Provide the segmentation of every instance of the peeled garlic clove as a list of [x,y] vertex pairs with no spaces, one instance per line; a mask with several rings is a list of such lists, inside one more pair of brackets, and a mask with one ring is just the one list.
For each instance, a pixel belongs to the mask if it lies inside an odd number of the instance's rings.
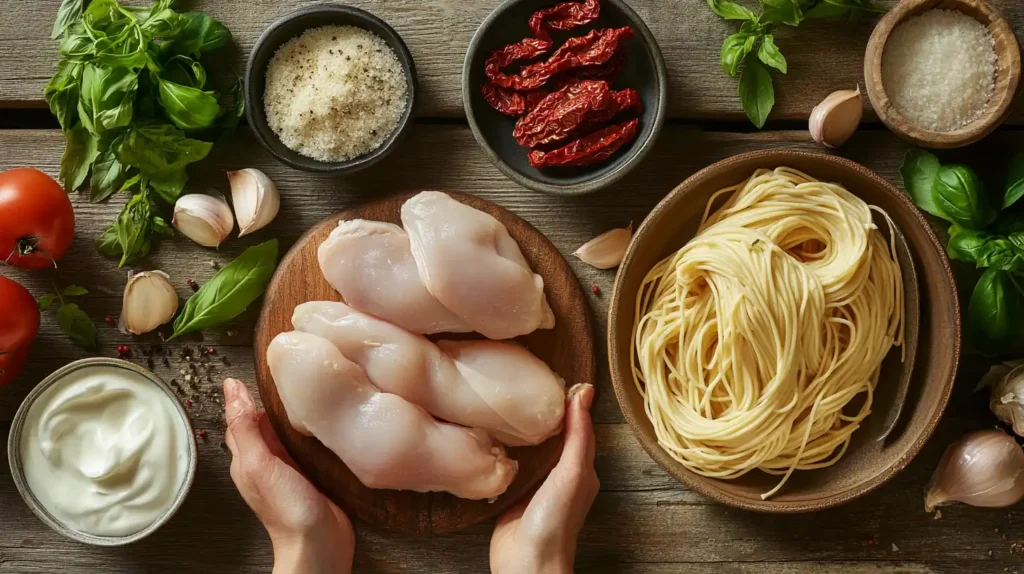
[[602,234],[589,241],[576,250],[573,254],[585,263],[599,269],[610,269],[616,267],[621,263],[631,239],[631,227],[613,229]]
[[231,188],[233,205],[240,229],[239,238],[267,226],[277,216],[280,205],[279,193],[274,183],[261,171],[253,168],[227,172]]
[[970,433],[948,447],[933,475],[925,497],[925,510],[931,512],[938,506],[954,502],[958,502],[981,507],[1005,507],[1016,503],[1024,497],[1024,451],[1011,436],[1001,430],[984,430]]
[[221,195],[189,194],[179,198],[175,204],[172,224],[180,232],[200,245],[208,247],[218,247],[234,228],[234,220],[230,207]]
[[844,144],[856,131],[861,121],[863,112],[863,99],[858,85],[857,90],[842,90],[834,92],[828,96],[811,111],[809,122],[809,130],[814,141],[829,148],[837,148]]
[[167,274],[160,271],[149,271],[133,275],[129,272],[129,278],[124,290],[119,327],[122,332],[129,332],[137,335],[149,332],[173,319],[178,309],[178,296]]
[[990,403],[990,409],[1001,422],[1011,425],[1015,434],[1024,437],[1024,366],[1018,366],[1006,372],[992,387]]

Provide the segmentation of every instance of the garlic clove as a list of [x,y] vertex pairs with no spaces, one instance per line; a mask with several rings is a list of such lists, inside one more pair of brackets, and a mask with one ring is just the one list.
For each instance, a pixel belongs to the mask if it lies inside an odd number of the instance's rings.
[[970,433],[948,447],[933,475],[925,497],[925,511],[932,512],[936,507],[954,502],[958,502],[981,507],[1004,507],[1014,504],[1024,498],[1024,451],[1011,436],[1001,430],[984,430]]
[[227,172],[232,194],[232,201],[240,229],[239,238],[267,226],[278,215],[280,204],[279,193],[277,187],[262,171],[250,168]]
[[122,309],[119,324],[120,331],[139,335],[149,332],[170,321],[177,312],[179,302],[177,293],[170,282],[170,278],[166,273],[159,271],[149,271],[136,274],[130,274],[123,293]]
[[836,148],[842,146],[856,131],[861,121],[863,112],[863,98],[858,85],[857,90],[841,90],[834,92],[828,96],[811,111],[809,122],[809,130],[814,141],[829,148]]
[[1013,431],[1016,435],[1024,437],[1024,366],[1018,366],[1012,369],[1004,365],[1007,370],[992,386],[990,404],[990,409],[1001,422],[1012,426]]
[[585,263],[599,269],[610,269],[616,267],[621,263],[630,242],[632,235],[631,227],[613,229],[602,234],[587,242],[572,254],[577,257]]
[[175,204],[172,225],[180,232],[200,245],[208,247],[218,247],[234,228],[234,220],[230,207],[220,195],[188,194],[179,198]]

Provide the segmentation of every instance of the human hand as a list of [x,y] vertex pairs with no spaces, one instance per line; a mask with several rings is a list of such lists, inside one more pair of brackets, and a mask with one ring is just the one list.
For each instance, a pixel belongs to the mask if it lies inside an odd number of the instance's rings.
[[595,448],[593,430],[589,411],[595,393],[592,385],[578,385],[569,391],[566,410],[565,441],[560,460],[545,481],[532,497],[509,510],[498,519],[490,544],[490,565],[493,574],[559,574],[572,573],[578,536],[588,512],[598,492],[600,484],[594,468]]
[[351,573],[355,541],[351,523],[344,513],[301,474],[276,435],[265,412],[258,412],[251,396],[243,383],[231,378],[224,380],[225,412],[227,428],[225,441],[232,454],[231,476],[242,497],[263,524],[271,538],[275,557],[274,574],[288,574]]

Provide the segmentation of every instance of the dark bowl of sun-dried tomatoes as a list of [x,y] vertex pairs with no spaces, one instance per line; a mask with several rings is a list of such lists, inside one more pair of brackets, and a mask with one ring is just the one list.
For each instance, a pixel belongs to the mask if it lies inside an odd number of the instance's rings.
[[486,154],[504,174],[527,188],[556,195],[583,195],[611,185],[640,163],[660,133],[667,103],[667,76],[661,50],[644,21],[622,0],[577,0],[559,3],[548,0],[506,0],[483,22],[471,42],[464,63],[462,84],[464,105],[471,130]]

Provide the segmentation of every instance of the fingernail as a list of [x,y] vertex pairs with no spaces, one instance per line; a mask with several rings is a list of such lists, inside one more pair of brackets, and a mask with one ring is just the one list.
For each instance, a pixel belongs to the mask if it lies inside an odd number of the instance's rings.
[[255,409],[255,403],[242,382],[232,378],[225,379],[223,387],[225,399],[225,417],[228,423],[234,418],[245,412]]
[[579,401],[579,404],[585,409],[589,410],[592,403],[595,392],[594,388],[591,384],[583,383],[572,386],[567,395],[567,400],[571,402],[574,401]]

